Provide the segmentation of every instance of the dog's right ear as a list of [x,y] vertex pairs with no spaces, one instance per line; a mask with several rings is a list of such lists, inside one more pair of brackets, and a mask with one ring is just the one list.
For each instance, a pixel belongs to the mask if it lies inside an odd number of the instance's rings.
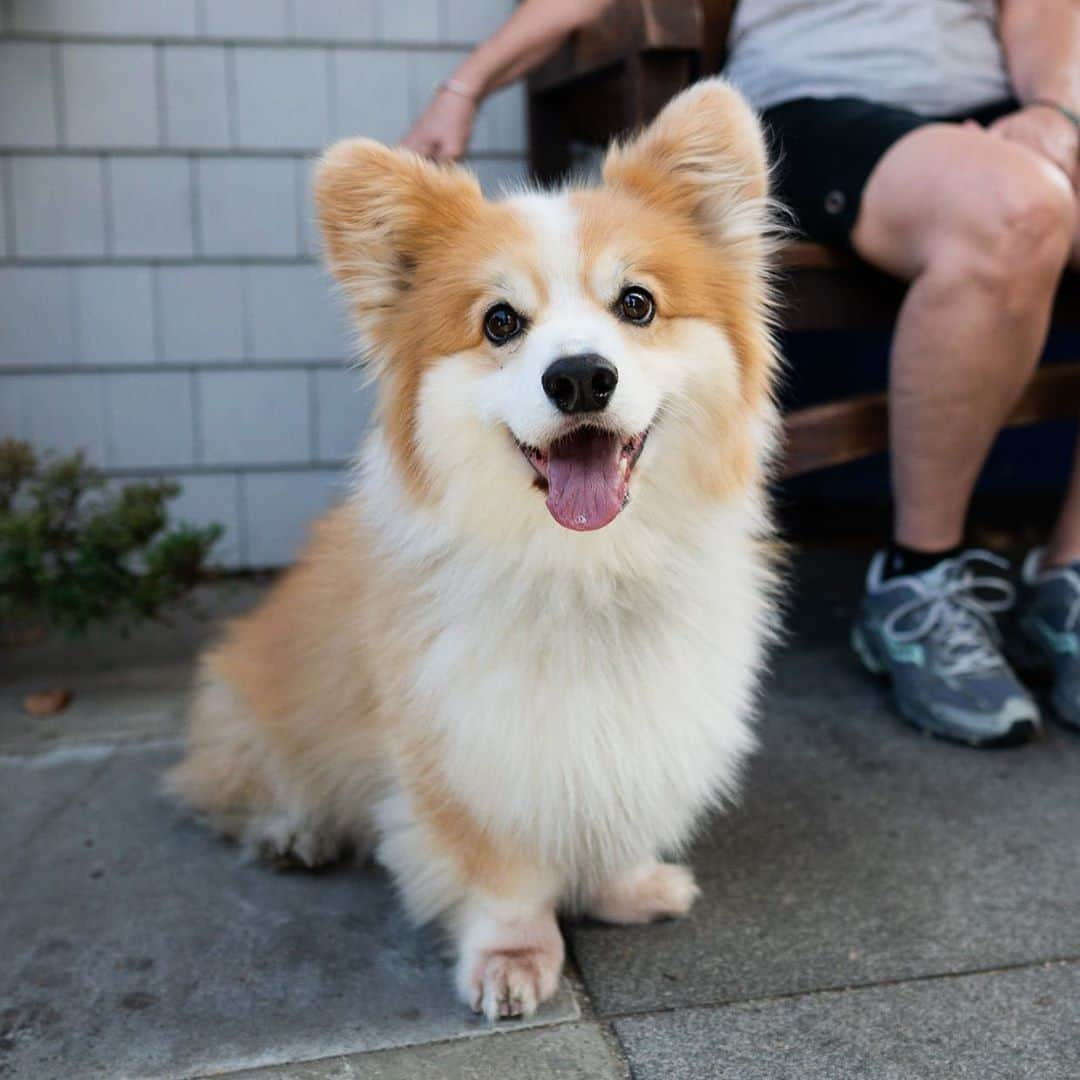
[[317,166],[315,177],[315,201],[324,239],[327,264],[344,289],[363,332],[376,331],[382,318],[411,286],[427,252],[442,251],[455,230],[475,217],[484,200],[475,177],[459,167],[434,165],[408,150],[392,149],[370,139],[355,138],[331,146]]
[[692,219],[707,237],[720,244],[760,238],[767,228],[768,163],[765,142],[759,120],[739,92],[720,78],[711,78],[693,85],[668,103],[650,125],[629,141],[612,145],[605,158],[603,172],[605,183],[631,191],[651,203],[665,206]]

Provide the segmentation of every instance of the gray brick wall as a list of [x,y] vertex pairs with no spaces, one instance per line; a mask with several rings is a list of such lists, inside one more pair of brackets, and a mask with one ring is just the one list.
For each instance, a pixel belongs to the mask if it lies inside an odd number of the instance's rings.
[[[371,404],[360,377],[347,369],[345,326],[318,263],[309,187],[310,160],[328,141],[352,133],[396,141],[439,80],[511,11],[513,0],[0,0],[0,431],[62,450],[82,448],[113,477],[174,476],[184,484],[176,515],[192,522],[220,521],[228,531],[215,557],[226,566],[271,566],[290,561],[310,519],[340,493],[344,465],[359,441]],[[524,177],[524,107],[517,87],[494,96],[479,116],[471,163],[490,189]]]

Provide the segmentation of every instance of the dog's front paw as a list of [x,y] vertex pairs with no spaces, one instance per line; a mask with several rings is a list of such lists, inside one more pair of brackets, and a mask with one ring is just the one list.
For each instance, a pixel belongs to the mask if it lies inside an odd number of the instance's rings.
[[553,914],[534,924],[503,927],[482,947],[465,947],[459,960],[458,985],[463,998],[475,1012],[482,1013],[491,1021],[532,1015],[539,1005],[554,995],[557,990],[564,959],[564,944]]
[[475,1012],[482,1013],[492,1022],[499,1019],[531,1016],[542,1002],[553,996],[557,989],[561,970],[561,957],[556,958],[541,950],[511,950],[491,952],[482,960],[473,985],[471,1006]]
[[255,820],[247,829],[248,846],[259,859],[276,869],[291,869],[296,868],[317,869],[341,859],[344,845],[341,836],[327,828],[300,820],[289,814],[281,813]]
[[667,918],[675,918],[687,914],[700,892],[690,869],[681,865],[649,862],[607,882],[592,898],[587,907],[588,914],[603,921],[622,924],[640,924]]

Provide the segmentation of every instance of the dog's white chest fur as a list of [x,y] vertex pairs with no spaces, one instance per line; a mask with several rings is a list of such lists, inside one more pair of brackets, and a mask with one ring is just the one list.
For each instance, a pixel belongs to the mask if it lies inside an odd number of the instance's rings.
[[605,874],[674,849],[686,841],[694,821],[709,803],[732,793],[741,760],[754,743],[747,722],[765,630],[767,579],[744,513],[728,510],[703,523],[684,553],[649,579],[537,571],[455,555],[431,579],[425,629],[428,640],[414,672],[417,703],[442,736],[444,770],[454,794],[483,828],[530,848],[575,891]]

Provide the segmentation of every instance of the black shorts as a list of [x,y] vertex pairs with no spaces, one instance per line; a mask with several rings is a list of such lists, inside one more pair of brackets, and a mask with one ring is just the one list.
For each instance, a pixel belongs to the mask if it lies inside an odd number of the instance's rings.
[[800,98],[767,109],[763,114],[775,168],[774,193],[795,215],[797,227],[804,237],[833,246],[850,248],[850,235],[856,221],[864,187],[872,170],[888,149],[907,133],[929,123],[974,120],[984,126],[1020,107],[1014,98],[996,102],[965,113],[948,116],[932,116],[856,98],[843,97],[830,99]]

